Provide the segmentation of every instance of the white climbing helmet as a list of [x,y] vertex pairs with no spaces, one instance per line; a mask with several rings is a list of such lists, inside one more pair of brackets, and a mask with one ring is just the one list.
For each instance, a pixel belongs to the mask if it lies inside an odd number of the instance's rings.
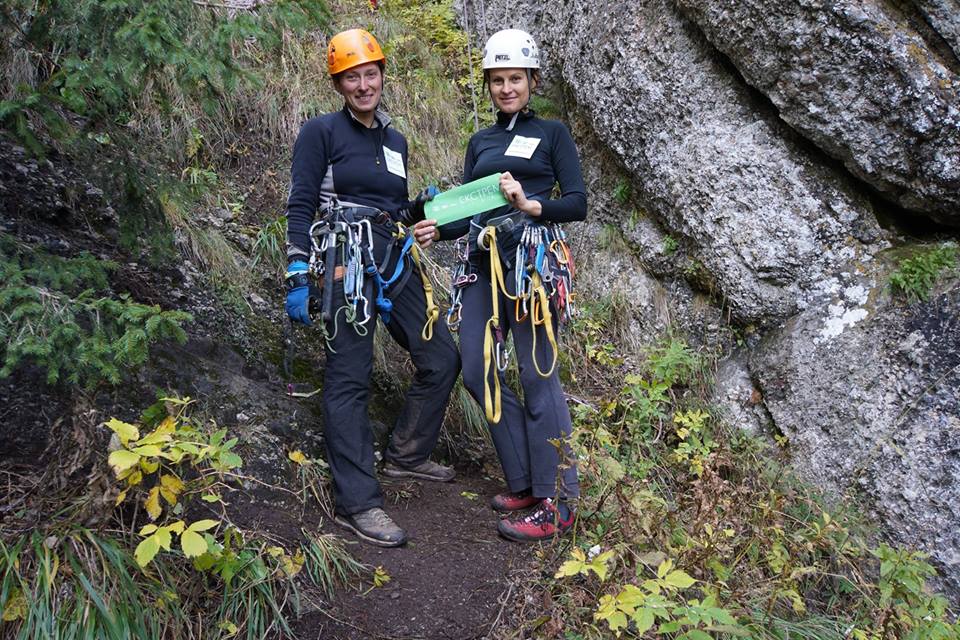
[[485,44],[483,58],[483,70],[499,68],[516,68],[539,69],[539,50],[532,36],[524,31],[516,29],[505,29],[497,32],[490,37]]

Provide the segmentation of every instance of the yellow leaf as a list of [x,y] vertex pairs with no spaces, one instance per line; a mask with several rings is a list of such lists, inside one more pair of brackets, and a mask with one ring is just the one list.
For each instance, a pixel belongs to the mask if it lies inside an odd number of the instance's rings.
[[8,599],[5,607],[0,618],[5,622],[12,622],[21,619],[25,619],[28,610],[28,606],[26,598],[22,591],[18,588],[14,588]]
[[161,515],[162,511],[159,501],[160,496],[159,493],[159,487],[153,487],[144,502],[147,513],[151,520],[156,520]]
[[108,457],[108,462],[117,475],[134,466],[140,461],[141,456],[133,452],[124,449],[120,449],[111,453]]
[[158,528],[158,526],[154,524],[148,524],[140,529],[139,535],[144,536],[149,535],[155,532]]
[[288,458],[299,465],[310,464],[308,459],[300,450],[295,450],[288,453]]
[[143,476],[140,470],[136,469],[127,477],[128,488],[136,486],[142,482]]
[[113,418],[104,424],[117,434],[122,444],[125,445],[132,440],[137,440],[139,437],[139,432],[136,426],[123,422],[114,418]]
[[170,550],[172,536],[169,527],[161,527],[156,531],[155,536],[160,547],[168,551]]
[[140,460],[140,467],[144,473],[149,474],[156,472],[159,467],[159,462],[149,460],[145,458]]
[[174,522],[169,525],[167,525],[167,529],[171,531],[179,534],[183,532],[185,528],[185,523],[181,520],[179,520]]
[[167,416],[152,433],[162,435],[172,434],[176,429],[177,421],[173,416]]
[[672,568],[673,564],[672,560],[668,558],[661,563],[658,567],[657,572],[657,577],[662,578],[667,575]]
[[674,570],[667,575],[664,579],[666,583],[679,588],[684,589],[688,588],[694,584],[697,581],[682,570]]
[[293,557],[285,555],[281,557],[281,567],[286,576],[291,578],[297,575],[301,570],[305,562],[305,557],[301,551],[298,551]]
[[185,485],[176,475],[170,474],[163,474],[160,479],[160,493],[171,506],[177,504],[177,497],[183,490]]
[[[199,520],[189,525],[188,530],[190,531],[199,532],[208,530],[219,525],[219,521],[208,519],[203,520]],[[280,549],[281,553],[283,552],[283,549]]]
[[189,558],[200,556],[207,552],[208,546],[206,540],[199,534],[188,529],[181,534],[180,538],[181,546],[185,556]]
[[373,580],[375,587],[381,587],[387,583],[392,579],[382,566],[377,566],[374,573]]
[[135,560],[141,568],[146,566],[155,556],[159,550],[159,544],[155,536],[151,536],[141,541],[134,553]]
[[125,499],[127,494],[127,490],[122,490],[118,495],[115,501],[115,506],[117,506],[121,504]]
[[161,450],[158,446],[154,445],[145,445],[133,448],[132,451],[141,455],[145,457],[153,457],[161,455]]

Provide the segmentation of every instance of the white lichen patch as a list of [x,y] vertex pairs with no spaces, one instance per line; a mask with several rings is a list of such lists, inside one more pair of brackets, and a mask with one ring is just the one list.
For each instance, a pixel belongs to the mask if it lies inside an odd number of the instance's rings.
[[819,344],[838,336],[847,328],[866,318],[870,312],[863,306],[867,303],[869,296],[869,289],[859,284],[844,287],[842,294],[842,299],[833,304],[828,305],[826,318],[817,338],[813,339],[815,343]]

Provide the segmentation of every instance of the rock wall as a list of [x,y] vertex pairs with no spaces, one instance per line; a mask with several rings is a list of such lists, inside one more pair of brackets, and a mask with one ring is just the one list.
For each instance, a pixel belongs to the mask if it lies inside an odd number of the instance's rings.
[[[892,539],[927,550],[944,573],[945,586],[960,594],[960,510],[960,384],[956,362],[940,354],[960,351],[955,337],[960,311],[956,293],[945,292],[928,305],[908,306],[889,298],[890,246],[900,241],[896,231],[880,229],[875,212],[875,188],[902,205],[944,222],[957,223],[956,61],[949,58],[953,0],[927,0],[912,8],[929,26],[923,37],[885,5],[803,1],[789,10],[756,0],[719,6],[714,0],[631,0],[615,3],[462,0],[461,8],[478,41],[502,27],[526,28],[540,41],[546,82],[561,84],[571,103],[570,123],[579,142],[590,194],[590,230],[607,224],[620,230],[645,272],[628,292],[650,329],[672,318],[699,339],[711,340],[711,327],[724,316],[740,329],[755,325],[758,337],[721,365],[715,397],[736,425],[754,429],[776,428],[788,436],[800,473],[836,494],[855,490]],[[629,175],[637,203],[648,215],[637,220],[609,197],[604,175]],[[703,309],[701,297],[676,286],[677,277],[692,280],[690,265],[698,266],[696,289],[713,294],[712,311]],[[672,266],[660,247],[666,234],[678,240],[686,267]],[[583,278],[590,285],[594,268],[609,282],[603,258],[594,258]],[[927,45],[935,28],[943,46]]]
[[772,100],[781,118],[830,155],[839,159],[859,178],[871,184],[903,207],[930,215],[944,223],[960,226],[960,77],[925,39],[907,24],[901,12],[883,0],[805,0],[801,2],[677,0],[715,46],[731,59],[746,80]]

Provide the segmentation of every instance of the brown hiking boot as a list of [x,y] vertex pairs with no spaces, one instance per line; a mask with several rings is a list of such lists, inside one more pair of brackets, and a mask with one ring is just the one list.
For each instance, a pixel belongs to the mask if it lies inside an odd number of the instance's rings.
[[383,475],[395,478],[413,478],[438,482],[448,482],[453,480],[456,474],[453,468],[436,463],[430,460],[425,460],[427,461],[411,467],[403,467],[388,461],[384,464],[383,471]]
[[339,525],[350,530],[363,540],[371,544],[383,547],[396,547],[405,544],[407,540],[405,532],[380,508],[376,507],[357,513],[348,515],[336,514],[334,520]]

